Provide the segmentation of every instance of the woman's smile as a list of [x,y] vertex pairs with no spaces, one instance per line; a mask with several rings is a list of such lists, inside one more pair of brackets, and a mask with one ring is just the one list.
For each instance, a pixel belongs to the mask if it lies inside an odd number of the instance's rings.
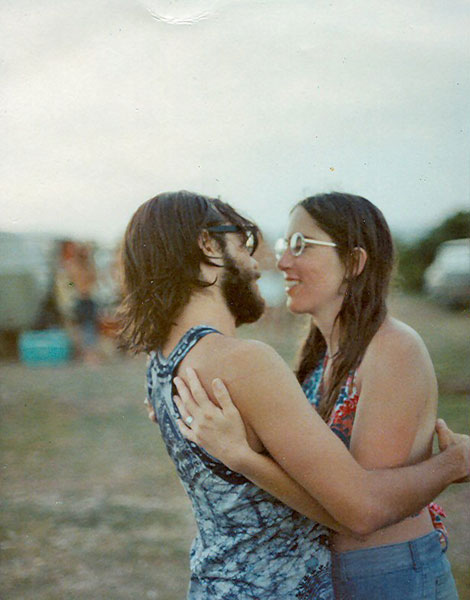
[[287,294],[290,294],[293,289],[301,284],[302,282],[298,279],[285,278],[285,290]]

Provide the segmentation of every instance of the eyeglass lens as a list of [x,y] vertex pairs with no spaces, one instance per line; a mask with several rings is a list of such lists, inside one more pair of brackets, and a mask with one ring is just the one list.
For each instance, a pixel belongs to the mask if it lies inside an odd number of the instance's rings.
[[303,234],[298,231],[291,236],[289,244],[290,249],[293,255],[297,256],[301,255],[304,249],[305,245],[305,240]]
[[305,241],[302,233],[297,232],[292,235],[290,239],[281,238],[276,241],[275,248],[275,252],[277,260],[280,260],[285,252],[289,248],[293,256],[297,256],[301,255],[304,249],[305,245]]

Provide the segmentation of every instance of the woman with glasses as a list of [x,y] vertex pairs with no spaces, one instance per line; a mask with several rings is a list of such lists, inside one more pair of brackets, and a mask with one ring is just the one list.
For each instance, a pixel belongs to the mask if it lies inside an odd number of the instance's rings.
[[[311,327],[302,347],[296,375],[309,401],[364,468],[377,469],[413,464],[430,457],[437,410],[437,386],[432,363],[423,342],[411,328],[387,314],[386,300],[394,259],[392,239],[382,213],[366,199],[341,192],[308,197],[295,206],[290,215],[286,238],[278,241],[276,248],[279,269],[284,272],[288,307],[292,313],[311,315]],[[377,532],[362,540],[340,533],[332,533],[332,567],[335,595],[339,599],[456,599],[457,593],[449,564],[444,554],[447,544],[439,507],[431,504],[426,510]],[[210,418],[206,419],[207,411],[194,411],[192,429],[182,422],[180,428],[184,435],[224,462],[229,463],[234,449],[244,434],[242,422],[211,404]],[[185,414],[195,405],[180,381],[179,388]],[[221,405],[227,407],[230,400],[226,389],[214,393]],[[201,390],[193,388],[196,402]]]

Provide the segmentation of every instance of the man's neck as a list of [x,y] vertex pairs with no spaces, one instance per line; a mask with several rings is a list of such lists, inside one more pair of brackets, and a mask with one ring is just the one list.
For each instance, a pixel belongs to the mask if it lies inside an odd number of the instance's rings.
[[236,330],[234,317],[230,312],[223,297],[222,296],[219,289],[214,286],[214,288],[207,288],[199,292],[193,293],[190,300],[182,312],[176,320],[175,324],[171,329],[168,337],[162,349],[164,355],[167,356],[177,344],[181,338],[187,331],[193,327],[201,325],[206,325],[212,327],[225,335],[234,336]]

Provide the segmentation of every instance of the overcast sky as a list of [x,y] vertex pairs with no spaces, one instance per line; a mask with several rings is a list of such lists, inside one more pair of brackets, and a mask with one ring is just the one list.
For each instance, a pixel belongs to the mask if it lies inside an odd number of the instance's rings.
[[357,0],[3,0],[0,4],[0,36],[2,47],[0,102],[2,157],[0,169],[0,231],[51,231],[88,239],[114,240],[119,237],[136,207],[159,192],[183,188],[221,197],[247,213],[268,231],[281,231],[290,206],[310,193],[338,190],[361,194],[380,206],[395,232],[416,232],[432,226],[456,210],[470,208],[470,110],[470,3],[465,0],[396,0],[388,2]]

